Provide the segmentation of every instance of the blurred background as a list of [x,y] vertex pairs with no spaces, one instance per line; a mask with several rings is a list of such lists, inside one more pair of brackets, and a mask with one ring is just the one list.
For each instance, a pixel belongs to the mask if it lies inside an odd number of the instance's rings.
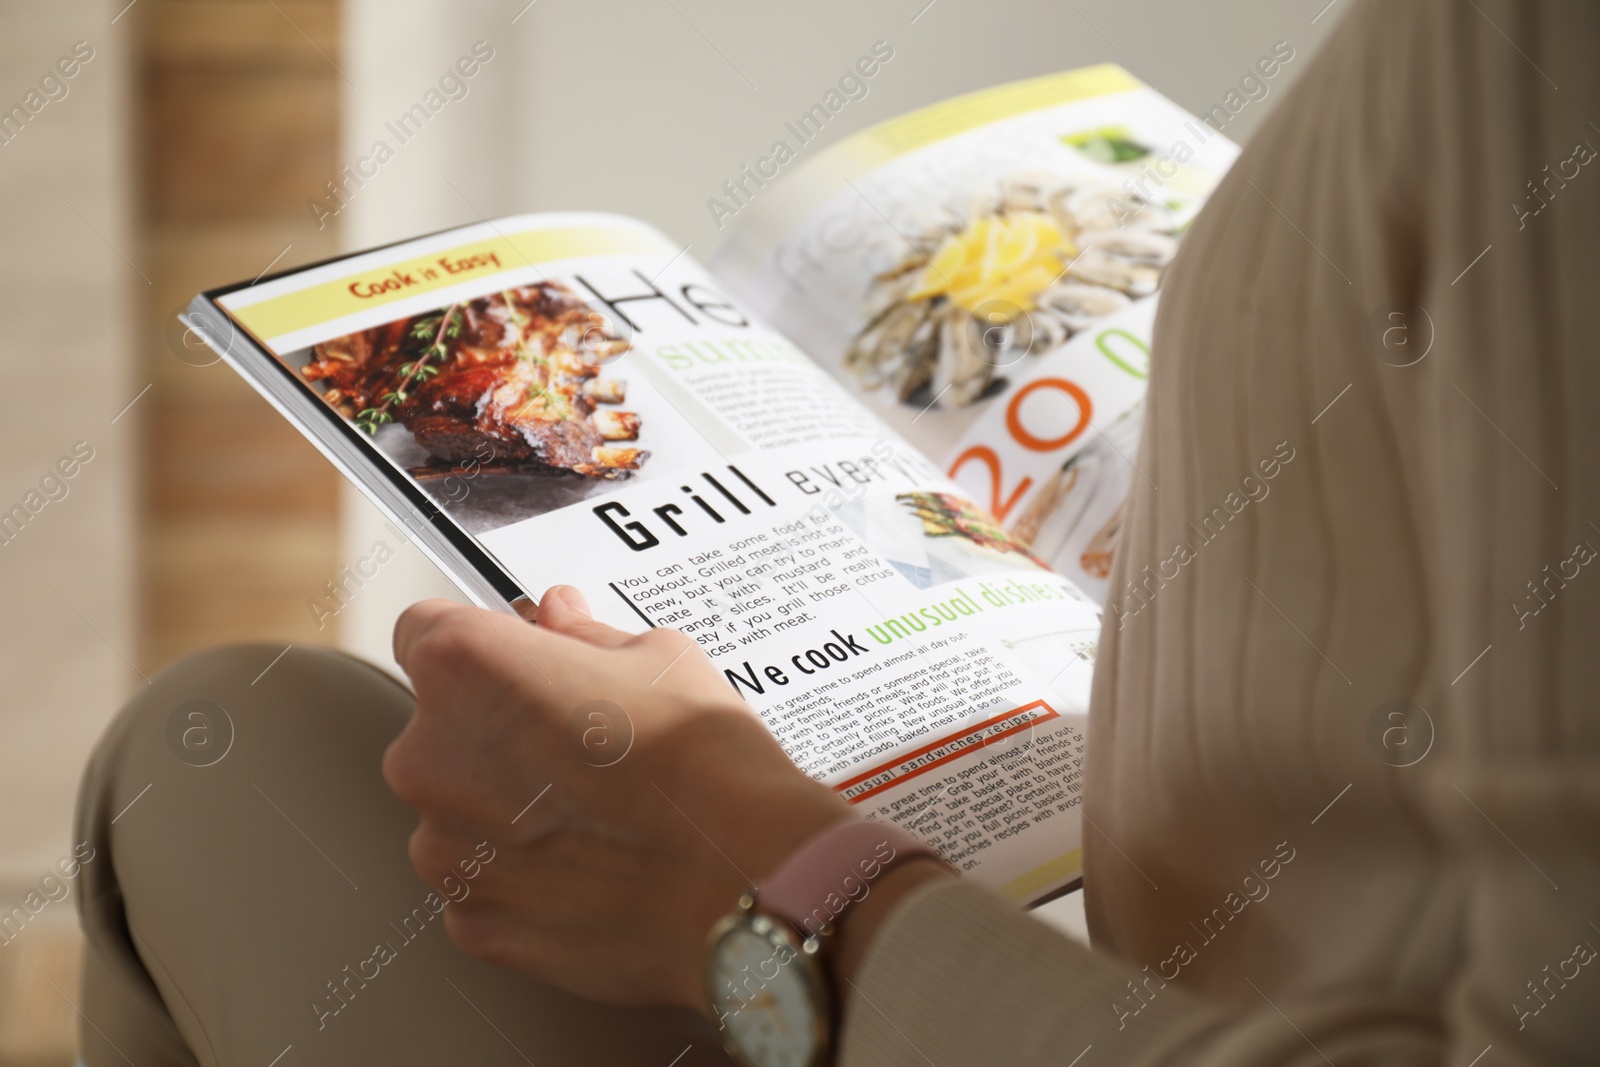
[[[197,291],[379,243],[512,212],[586,207],[639,215],[704,257],[718,236],[706,202],[880,40],[894,57],[805,153],[870,124],[957,93],[1091,63],[1116,61],[1194,113],[1218,104],[1255,62],[1285,40],[1296,57],[1225,129],[1247,142],[1352,0],[1120,0],[836,0],[756,5],[720,0],[132,0],[58,0],[0,8],[0,357],[18,403],[0,415],[0,1037],[0,1066],[72,1063],[76,1021],[74,900],[56,901],[9,929],[2,924],[70,848],[76,778],[97,736],[120,702],[169,661],[210,643],[337,644],[386,664],[389,625],[405,603],[449,589],[414,548],[403,546],[321,457],[225,366],[185,345],[172,317]],[[493,51],[480,73],[404,145],[386,129],[480,41]],[[309,603],[380,538],[401,554],[322,627]],[[396,150],[374,177],[329,195],[379,138]]]

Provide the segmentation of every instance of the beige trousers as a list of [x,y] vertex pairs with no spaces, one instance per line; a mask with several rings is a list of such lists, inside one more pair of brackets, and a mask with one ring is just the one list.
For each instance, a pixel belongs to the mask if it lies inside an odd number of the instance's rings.
[[416,816],[390,794],[380,775],[381,754],[412,713],[413,697],[401,684],[369,665],[327,650],[292,648],[275,664],[276,647],[254,646],[207,651],[165,670],[132,700],[103,739],[85,774],[76,832],[96,850],[82,872],[80,910],[87,941],[79,1010],[85,1067],[213,1067],[331,1064],[626,1064],[652,1067],[727,1064],[711,1025],[686,1011],[620,1009],[594,1004],[460,953],[448,939],[441,913],[471,888],[469,878],[430,888],[411,869],[405,848]]

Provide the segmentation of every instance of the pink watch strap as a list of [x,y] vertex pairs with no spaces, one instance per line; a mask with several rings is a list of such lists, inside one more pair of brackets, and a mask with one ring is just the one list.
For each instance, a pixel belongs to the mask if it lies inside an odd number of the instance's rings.
[[941,859],[938,851],[908,832],[888,822],[851,817],[821,831],[790,855],[756,892],[760,907],[783,919],[807,936],[820,934],[824,925],[835,924],[850,904],[867,896],[873,882],[889,868],[915,857]]

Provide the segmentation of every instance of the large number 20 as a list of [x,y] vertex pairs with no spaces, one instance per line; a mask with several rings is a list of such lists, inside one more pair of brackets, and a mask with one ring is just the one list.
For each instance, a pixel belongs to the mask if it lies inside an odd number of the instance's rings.
[[[1049,452],[1064,448],[1079,437],[1089,427],[1092,416],[1092,403],[1086,392],[1074,383],[1059,377],[1045,377],[1028,383],[1013,395],[1006,409],[1005,423],[1012,440],[1030,451]],[[1071,399],[1078,409],[1077,423],[1063,435],[1052,437],[1041,437],[1024,427],[1021,409],[1024,401],[1034,393],[1043,390],[1058,391]],[[951,465],[948,474],[953,479],[969,461],[977,461],[988,469],[991,480],[989,509],[998,521],[1004,520],[1033,482],[1032,477],[1024,476],[1009,495],[1004,495],[1001,462],[994,450],[984,445],[975,445],[962,452]]]
[[1032,478],[1025,476],[1007,498],[1002,502],[1002,477],[1000,460],[994,450],[984,445],[974,445],[963,452],[956,459],[948,471],[948,476],[955,479],[962,467],[972,460],[977,460],[989,469],[991,480],[989,512],[999,521],[1003,522],[1020,497],[1033,483]]

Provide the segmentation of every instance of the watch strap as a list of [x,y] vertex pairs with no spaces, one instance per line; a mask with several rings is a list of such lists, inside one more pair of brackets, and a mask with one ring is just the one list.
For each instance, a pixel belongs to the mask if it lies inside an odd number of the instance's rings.
[[757,890],[758,907],[790,923],[807,938],[829,931],[851,904],[867,896],[874,881],[888,869],[915,857],[943,860],[938,851],[914,835],[887,821],[850,817],[819,832],[793,852]]

